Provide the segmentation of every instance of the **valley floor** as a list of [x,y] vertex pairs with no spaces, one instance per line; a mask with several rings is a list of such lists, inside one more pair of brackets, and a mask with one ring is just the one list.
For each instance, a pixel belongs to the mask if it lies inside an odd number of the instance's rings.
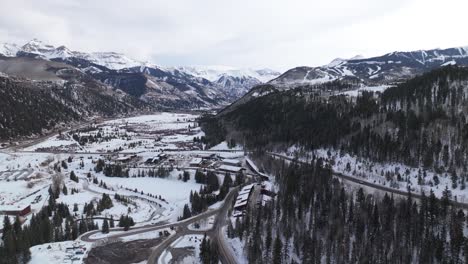
[[[200,139],[204,134],[198,126],[196,121],[197,115],[178,113],[160,113],[158,114],[119,119],[81,126],[79,128],[48,137],[40,141],[2,150],[0,154],[0,208],[9,208],[20,209],[30,206],[32,212],[24,216],[24,224],[30,224],[31,215],[38,212],[48,203],[50,190],[56,182],[68,191],[61,192],[56,202],[66,204],[76,221],[90,216],[85,207],[92,203],[96,205],[102,199],[104,194],[108,194],[112,202],[112,207],[97,212],[93,217],[93,222],[101,229],[105,220],[113,219],[117,222],[122,215],[129,215],[135,222],[135,228],[176,222],[183,212],[184,204],[190,204],[189,198],[191,193],[200,191],[203,185],[195,181],[195,173],[198,169],[215,171],[221,184],[225,174],[218,169],[223,165],[223,159],[238,160],[238,164],[231,164],[231,169],[241,169],[244,162],[244,152],[240,148],[228,149],[225,143],[207,151]],[[81,240],[52,243],[35,246],[31,248],[32,259],[30,263],[82,263],[92,248],[122,231],[114,231],[109,234],[95,233],[89,239],[96,242],[88,242]],[[184,263],[192,263],[198,260],[199,235],[183,237],[175,244],[165,258],[169,260],[169,253]],[[123,237],[117,240],[125,242],[152,240],[160,238],[161,232],[169,228],[163,228],[142,234]],[[196,229],[201,231],[211,229],[215,218],[211,217],[199,223]],[[124,168],[123,170],[106,172],[107,166]],[[117,199],[116,195],[127,197],[126,201]],[[105,168],[97,169],[99,163],[105,163]],[[80,250],[66,249],[79,246]],[[222,205],[214,204],[213,209]],[[13,222],[15,217],[9,216]]]

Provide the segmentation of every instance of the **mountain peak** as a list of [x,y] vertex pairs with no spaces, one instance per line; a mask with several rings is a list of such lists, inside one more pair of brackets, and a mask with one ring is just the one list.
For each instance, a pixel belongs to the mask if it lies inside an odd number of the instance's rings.
[[364,59],[366,58],[362,55],[359,54],[349,59],[350,60],[359,60]]
[[26,52],[37,52],[42,51],[55,49],[55,47],[51,45],[47,44],[46,44],[42,41],[35,38],[34,38],[21,47],[22,50]]

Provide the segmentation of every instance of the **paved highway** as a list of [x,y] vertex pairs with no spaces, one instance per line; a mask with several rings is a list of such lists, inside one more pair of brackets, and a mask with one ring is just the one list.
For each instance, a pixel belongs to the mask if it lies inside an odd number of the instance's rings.
[[[166,249],[175,241],[182,236],[193,234],[205,234],[205,233],[213,239],[219,247],[220,257],[222,263],[233,264],[237,263],[234,254],[224,239],[222,231],[223,226],[226,224],[226,216],[234,198],[238,192],[238,188],[234,188],[227,195],[222,206],[216,209],[207,211],[193,217],[174,223],[155,225],[149,225],[133,228],[126,232],[107,236],[109,237],[96,239],[92,237],[93,235],[102,232],[98,230],[85,233],[79,239],[86,242],[96,242],[104,240],[116,241],[120,238],[150,232],[154,232],[166,228],[174,227],[176,232],[176,233],[170,236],[157,246],[153,250],[148,260],[148,264],[156,263],[163,252]],[[214,215],[217,215],[213,228],[205,231],[195,230],[191,230],[188,228],[191,224]],[[110,231],[123,231],[123,228],[114,228]]]
[[[165,249],[169,248],[172,243],[182,236],[194,234],[205,234],[217,243],[221,262],[225,264],[237,264],[236,259],[230,247],[224,239],[224,234],[222,233],[222,229],[226,222],[227,213],[238,190],[238,187],[230,191],[226,197],[222,206],[214,211],[216,213],[208,215],[204,214],[196,216],[194,220],[191,218],[178,225],[176,234],[172,236],[156,247],[154,249],[147,262],[149,264],[156,264],[159,258]],[[204,231],[198,230],[193,230],[187,229],[189,225],[212,215],[217,215],[213,228]]]

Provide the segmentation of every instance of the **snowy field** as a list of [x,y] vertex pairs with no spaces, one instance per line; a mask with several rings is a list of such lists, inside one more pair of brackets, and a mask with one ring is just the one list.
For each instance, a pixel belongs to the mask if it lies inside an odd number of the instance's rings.
[[35,246],[30,249],[32,258],[29,264],[44,264],[67,263],[83,263],[84,259],[88,253],[91,247],[91,243],[68,241],[64,242],[51,243]]
[[[78,130],[65,133],[51,137],[48,140],[25,148],[24,151],[41,151],[45,152],[50,151],[65,151],[83,153],[106,153],[111,152],[132,153],[150,150],[157,151],[165,149],[181,149],[180,142],[192,142],[194,137],[200,137],[205,135],[196,124],[195,119],[199,116],[190,114],[168,113],[160,113],[158,114],[141,116],[111,120],[100,124],[95,124]],[[85,138],[86,144],[80,144],[82,138]],[[187,146],[187,148],[191,149],[195,147]],[[91,137],[92,141],[87,140]]]
[[377,93],[381,93],[391,86],[387,85],[382,85],[380,86],[367,86],[356,89],[357,90],[348,91],[340,93],[341,94],[346,95],[352,97],[356,97],[362,93],[362,92],[367,91]]

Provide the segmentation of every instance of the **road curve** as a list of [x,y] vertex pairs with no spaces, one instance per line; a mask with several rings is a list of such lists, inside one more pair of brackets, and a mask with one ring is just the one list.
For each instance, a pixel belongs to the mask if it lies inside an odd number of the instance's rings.
[[171,236],[159,245],[154,248],[146,264],[156,264],[159,258],[166,248],[167,249],[174,241],[183,236],[194,234],[205,234],[215,241],[216,245],[218,245],[218,249],[221,262],[225,264],[236,264],[237,262],[235,257],[232,252],[229,245],[225,242],[223,233],[222,232],[222,228],[225,224],[226,220],[226,216],[234,198],[238,191],[238,188],[233,188],[228,194],[224,200],[223,206],[213,211],[217,216],[215,220],[213,228],[204,231],[198,230],[192,230],[188,229],[189,225],[199,220],[213,215],[202,214],[188,220],[190,221],[185,221],[178,226],[177,233]]

